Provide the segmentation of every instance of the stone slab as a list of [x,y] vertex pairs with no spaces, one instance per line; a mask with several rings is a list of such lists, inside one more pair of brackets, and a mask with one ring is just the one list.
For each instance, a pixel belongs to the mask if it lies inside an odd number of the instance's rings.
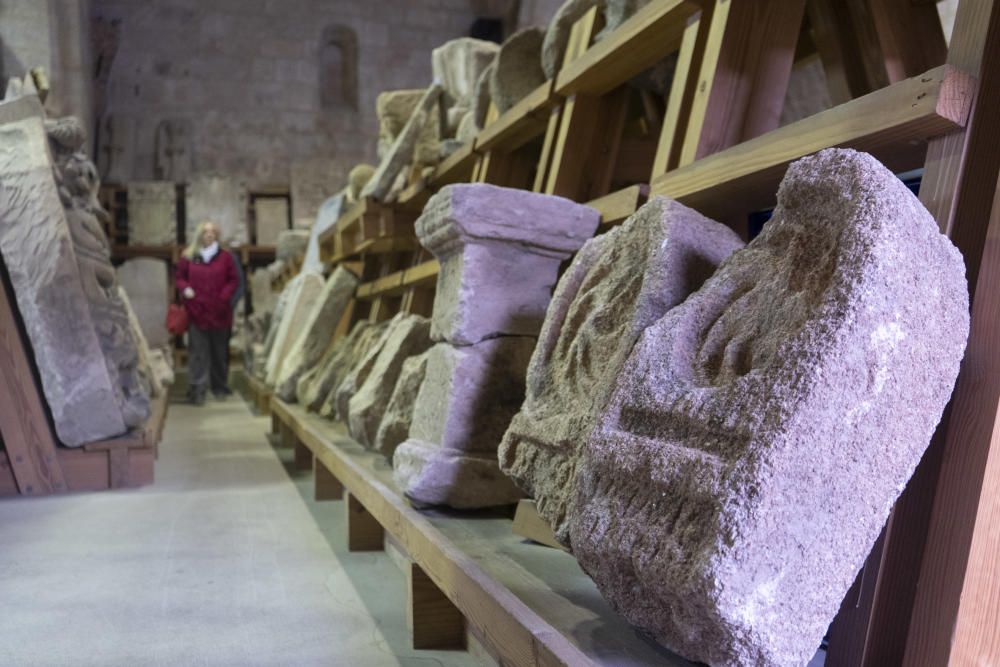
[[129,182],[127,192],[128,230],[128,245],[164,246],[177,243],[176,186],[171,182],[146,181],[148,182]]
[[328,230],[335,226],[344,209],[347,196],[343,193],[339,193],[329,198],[320,206],[314,225],[309,230],[309,238],[306,246],[303,266],[304,270],[323,270],[323,264],[320,243],[321,236]]
[[497,448],[511,420],[523,401],[525,374],[535,342],[535,338],[514,336],[491,339],[469,346],[455,346],[448,343],[437,343],[429,351],[426,374],[416,398],[408,439],[397,448],[393,456],[394,478],[406,495],[419,503],[464,508],[487,507],[513,503],[523,495],[513,482],[500,471],[496,456]]
[[429,200],[415,226],[419,241],[440,261],[433,311],[432,338],[460,344],[471,344],[498,335],[537,335],[542,325],[561,262],[592,236],[599,222],[599,213],[594,209],[563,198],[485,184],[457,184],[445,187]]
[[349,404],[351,399],[368,378],[393,329],[406,315],[402,313],[398,313],[367,340],[365,348],[357,350],[356,354],[352,355],[351,366],[337,387],[331,394],[326,405],[321,410],[320,414],[324,416],[331,416],[343,422],[347,422],[349,411]]
[[156,348],[170,345],[172,338],[166,328],[166,316],[172,292],[168,263],[164,260],[147,257],[137,257],[125,261],[116,269],[118,282],[127,294],[143,333],[150,347]]
[[276,374],[275,391],[284,401],[295,401],[298,378],[307,370],[318,362],[330,345],[333,335],[351,300],[358,284],[358,278],[345,268],[338,266],[324,284],[306,318],[297,324],[300,329],[300,333],[290,347]]
[[804,665],[812,656],[932,437],[955,383],[968,332],[968,294],[962,258],[915,196],[872,156],[833,148],[791,164],[780,187],[775,214],[758,237],[726,260],[704,286],[645,330],[630,355],[586,445],[578,469],[576,500],[569,519],[574,554],[605,596],[631,623],[690,660],[716,665]]
[[266,246],[276,246],[281,233],[289,229],[291,219],[288,199],[281,197],[257,197],[253,203],[256,228],[256,244]]
[[490,82],[490,93],[492,101],[501,114],[509,109],[544,83],[546,79],[541,63],[542,48],[545,32],[539,27],[528,27],[516,33],[503,43],[497,55]]
[[397,447],[408,438],[417,396],[425,376],[429,351],[412,356],[404,361],[381,420],[375,440],[374,448],[391,460]]
[[186,238],[188,242],[193,239],[196,227],[203,222],[212,221],[219,226],[221,241],[225,244],[237,246],[247,244],[249,237],[247,221],[248,211],[248,193],[245,183],[230,177],[211,174],[196,175],[188,184],[186,191]]
[[329,399],[346,375],[354,361],[363,355],[373,338],[380,336],[383,327],[362,321],[355,324],[348,335],[340,340],[328,358],[321,362],[319,371],[308,386],[300,385],[297,391],[298,402],[310,410],[318,412],[323,416],[329,416],[331,410],[323,411]]
[[277,329],[274,342],[267,360],[265,381],[267,385],[273,387],[277,381],[281,368],[299,333],[303,324],[311,312],[323,289],[324,281],[321,274],[309,272],[302,272],[295,277],[300,280],[288,283],[292,290],[289,295]]
[[418,315],[408,315],[392,326],[368,376],[349,401],[347,422],[351,436],[365,447],[374,448],[380,423],[405,361],[411,356],[425,352],[431,345],[429,320]]

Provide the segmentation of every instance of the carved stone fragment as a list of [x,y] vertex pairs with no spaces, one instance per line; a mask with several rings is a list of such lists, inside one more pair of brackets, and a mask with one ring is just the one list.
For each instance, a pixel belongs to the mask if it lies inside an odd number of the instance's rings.
[[410,356],[424,352],[430,347],[430,321],[418,315],[408,315],[393,325],[366,379],[349,401],[347,422],[351,436],[365,447],[374,447],[383,413],[392,394],[404,362]]
[[331,354],[318,365],[320,369],[309,387],[300,386],[297,394],[299,402],[310,410],[319,412],[323,416],[331,415],[332,405],[324,411],[328,400],[342,381],[354,362],[364,355],[372,341],[380,336],[384,328],[383,324],[373,325],[365,320],[355,324],[348,336],[340,340]]
[[552,299],[529,369],[525,402],[509,427],[500,449],[500,466],[526,493],[535,499],[539,514],[550,524],[558,541],[570,547],[566,511],[574,496],[578,455],[600,412],[638,335],[701,286],[723,260],[744,244],[733,231],[674,201],[659,196],[646,204],[622,225],[585,243],[561,278]]
[[158,246],[171,245],[177,242],[176,191],[176,186],[171,182],[148,181],[129,183],[127,193],[128,227],[128,245],[141,245]]
[[305,319],[297,323],[296,327],[300,333],[290,347],[276,374],[275,391],[283,400],[294,401],[298,378],[301,374],[318,362],[328,347],[335,331],[353,295],[358,283],[357,278],[349,270],[338,266],[328,278]]
[[154,348],[168,346],[172,338],[166,328],[166,317],[171,294],[169,268],[166,261],[148,257],[138,257],[127,260],[117,268],[117,280],[128,295],[131,304],[148,344]]
[[327,401],[332,404],[332,413],[321,409],[320,414],[324,416],[334,416],[339,420],[346,423],[348,419],[350,400],[367,380],[390,336],[393,329],[407,316],[403,313],[399,313],[390,320],[370,339],[370,343],[353,358],[349,369],[337,387]]
[[516,33],[503,43],[496,58],[490,82],[491,99],[501,114],[509,109],[544,83],[546,79],[541,63],[541,54],[544,32],[541,28],[529,27]]
[[275,386],[282,366],[302,327],[312,310],[323,289],[324,281],[321,273],[301,272],[285,289],[291,289],[275,338],[274,343],[267,360],[265,381],[270,386]]
[[429,350],[409,358],[404,361],[394,388],[381,420],[373,447],[391,460],[396,449],[409,435],[415,403],[426,372]]
[[630,621],[687,658],[715,665],[803,665],[810,659],[931,438],[953,388],[968,333],[968,294],[961,255],[939,231],[934,219],[898,179],[869,155],[833,148],[791,164],[780,188],[777,209],[759,237],[726,260],[702,288],[646,329],[634,347],[583,451],[569,524],[574,553],[610,603]]
[[232,245],[242,245],[248,242],[249,235],[247,223],[248,197],[247,189],[245,184],[230,177],[210,174],[203,174],[194,177],[188,185],[186,191],[186,238],[189,243],[193,238],[197,225],[207,221],[215,222],[218,226],[222,243]]
[[459,344],[471,344],[496,335],[538,335],[557,277],[560,263],[591,237],[599,222],[597,210],[563,198],[485,184],[458,184],[446,186],[429,200],[416,224],[416,232],[421,242],[440,262],[433,312],[432,338]]

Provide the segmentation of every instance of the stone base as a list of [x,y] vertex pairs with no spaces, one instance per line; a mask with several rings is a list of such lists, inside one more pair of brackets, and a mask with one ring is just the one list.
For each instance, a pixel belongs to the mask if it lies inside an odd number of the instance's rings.
[[419,503],[430,505],[445,505],[458,509],[468,509],[500,506],[516,503],[523,495],[513,482],[502,473],[495,458],[485,458],[418,440],[410,439],[398,447],[393,457],[394,479],[406,496]]

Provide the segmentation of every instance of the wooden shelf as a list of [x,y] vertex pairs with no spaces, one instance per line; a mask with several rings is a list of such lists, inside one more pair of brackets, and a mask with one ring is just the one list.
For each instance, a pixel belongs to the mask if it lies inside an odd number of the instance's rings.
[[971,108],[975,82],[970,76],[950,66],[945,65],[783,127],[660,176],[651,183],[651,194],[672,197],[712,218],[724,219],[773,205],[777,186],[790,162],[828,147],[848,147],[871,153],[897,172],[921,166],[928,140],[962,128]]
[[640,638],[621,616],[614,612],[570,554],[523,540],[512,533],[510,518],[482,512],[469,514],[412,508],[394,485],[391,468],[382,456],[364,449],[347,436],[343,426],[272,397],[272,419],[283,442],[296,448],[296,461],[306,468],[311,460],[316,472],[317,494],[326,498],[339,496],[319,491],[336,486],[366,519],[374,520],[400,547],[407,557],[426,574],[432,584],[460,611],[472,632],[501,664],[530,667],[565,665],[576,667],[617,664],[643,665],[686,664],[680,659]]
[[498,150],[510,152],[522,146],[531,140],[545,133],[548,123],[548,111],[557,104],[559,99],[554,93],[554,81],[547,81],[483,129],[476,138],[474,146],[476,152],[482,153],[487,151]]
[[434,259],[404,270],[398,271],[370,282],[359,285],[356,292],[356,299],[369,300],[382,296],[392,296],[400,294],[409,288],[418,287],[429,287],[435,283],[440,267],[438,261]]
[[622,222],[630,216],[646,202],[650,188],[645,185],[634,185],[586,203],[600,212],[602,225],[610,225]]
[[554,92],[565,97],[578,93],[600,95],[608,92],[655,64],[671,53],[679,50],[687,21],[701,10],[697,3],[685,0],[655,0],[622,24],[610,35],[593,45],[580,56],[568,63],[557,75]]

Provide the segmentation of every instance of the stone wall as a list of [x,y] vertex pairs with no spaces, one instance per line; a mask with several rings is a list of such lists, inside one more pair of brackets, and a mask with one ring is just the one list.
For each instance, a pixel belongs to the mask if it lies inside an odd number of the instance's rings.
[[468,0],[439,0],[415,3],[410,0],[385,0],[371,4],[347,0],[237,0],[206,3],[195,0],[158,0],[154,3],[125,0],[93,0],[94,26],[114,27],[116,48],[104,48],[114,55],[105,89],[97,91],[105,112],[131,126],[129,180],[154,179],[157,128],[165,122],[188,123],[192,173],[208,171],[245,178],[251,189],[267,185],[288,186],[292,164],[320,157],[334,159],[339,170],[332,177],[345,182],[348,170],[358,161],[374,162],[377,131],[375,97],[386,89],[424,87],[431,80],[431,49],[448,40],[466,34],[475,16]]

